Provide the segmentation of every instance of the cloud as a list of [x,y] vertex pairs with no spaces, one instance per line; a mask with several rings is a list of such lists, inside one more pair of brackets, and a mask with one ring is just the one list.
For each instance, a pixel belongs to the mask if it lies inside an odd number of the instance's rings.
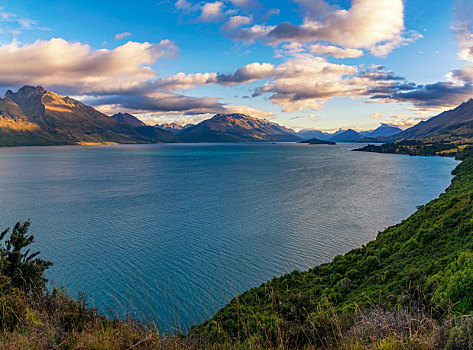
[[355,58],[363,56],[363,51],[358,49],[346,49],[330,45],[313,44],[315,45],[311,45],[309,49],[311,53],[327,56],[332,56],[336,58]]
[[134,113],[138,113],[157,112],[170,114],[171,113],[176,113],[180,115],[189,115],[219,112],[225,110],[224,106],[218,101],[218,98],[210,97],[191,97],[173,93],[159,92],[151,92],[147,95],[114,95],[97,97],[89,96],[82,99],[85,103],[102,108],[111,108],[112,105],[114,109],[134,111]]
[[21,17],[16,14],[11,12],[7,12],[3,6],[0,6],[0,22],[1,26],[0,29],[0,33],[4,33],[9,34],[16,36],[20,34],[24,30],[30,30],[49,31],[49,28],[41,26],[39,26],[37,21],[27,18]]
[[224,5],[223,2],[219,1],[214,1],[216,2],[209,3],[205,3],[201,8],[201,13],[197,20],[203,22],[214,22],[222,20],[224,17],[224,13],[223,15],[222,10]]
[[405,32],[404,21],[404,9],[403,0],[353,0],[351,8],[345,9],[330,5],[322,0],[296,0],[303,18],[301,24],[286,22],[275,25],[254,24],[250,26],[241,25],[226,33],[235,40],[253,42],[258,39],[270,45],[275,46],[282,44],[302,44],[307,45],[314,44],[309,51],[326,56],[331,55],[338,58],[350,58],[361,57],[364,49],[376,56],[385,57],[395,49],[413,43],[424,36],[414,31]]
[[167,91],[180,90],[194,88],[203,85],[219,84],[224,85],[233,85],[243,83],[248,83],[268,77],[274,72],[274,65],[267,63],[252,63],[241,67],[232,73],[201,73],[191,74],[179,73],[173,76],[170,76],[159,79],[154,83],[155,86]]
[[186,0],[177,0],[175,4],[175,8],[178,10],[182,11],[185,13],[194,13],[199,7],[198,5],[194,5],[188,1]]
[[225,106],[225,113],[239,113],[249,115],[256,118],[272,119],[275,117],[273,113],[268,111],[264,111],[247,106]]
[[429,119],[431,115],[427,113],[417,113],[414,115],[407,115],[406,113],[402,113],[394,115],[387,116],[381,113],[374,113],[369,116],[372,118],[380,121],[385,124],[398,127],[403,129],[411,127],[417,124],[422,121]]
[[318,121],[322,118],[321,117],[313,114],[308,114],[310,115],[301,115],[290,118],[292,120],[305,120]]
[[216,78],[217,83],[224,85],[232,85],[242,83],[249,83],[258,80],[264,79],[271,76],[274,72],[275,68],[272,64],[268,63],[259,63],[255,62],[257,63],[252,63],[239,68],[235,72],[231,74],[218,74]]
[[[141,120],[145,123],[149,125],[153,125],[169,123],[175,123],[183,126],[189,124],[197,124],[206,119],[210,118],[214,114],[209,114],[189,115],[185,116],[172,114],[162,114],[146,113],[141,114],[134,114]],[[109,109],[111,110],[107,110],[106,114],[115,114],[114,109]]]
[[380,57],[385,57],[389,54],[395,49],[400,47],[405,46],[418,40],[423,38],[423,35],[414,31],[410,31],[406,37],[399,35],[393,38],[392,40],[382,44],[376,45],[370,48],[370,51],[372,55]]
[[473,84],[469,83],[465,84],[452,82],[438,82],[433,84],[421,85],[417,85],[413,88],[407,91],[404,91],[397,89],[390,94],[373,95],[371,98],[380,102],[390,103],[397,102],[411,102],[417,109],[426,110],[442,110],[449,107],[454,107],[467,100],[473,96]]
[[218,98],[210,97],[191,97],[173,93],[157,92],[153,92],[146,96],[141,95],[131,96],[126,96],[120,95],[96,97],[88,96],[82,99],[84,103],[94,106],[104,113],[113,114],[122,111],[131,112],[137,114],[150,114],[154,116],[196,116],[205,115],[207,117],[216,113],[240,113],[249,115],[258,118],[264,118],[269,119],[274,118],[273,112],[264,111],[247,106],[231,106],[220,103]]
[[252,17],[248,16],[237,15],[229,18],[229,20],[222,26],[222,30],[228,33],[233,31],[238,28],[244,25],[248,24],[252,22]]
[[133,35],[129,32],[122,32],[124,33],[119,33],[115,34],[115,40],[121,40],[127,37]]
[[356,67],[345,65],[340,65],[329,63],[325,59],[317,57],[312,59],[296,59],[290,60],[276,67],[274,72],[275,80],[266,83],[260,90],[259,93],[271,93],[270,100],[275,104],[283,106],[283,111],[288,112],[300,111],[306,108],[314,110],[318,110],[324,106],[326,99],[338,96],[345,96],[355,94],[359,94],[365,90],[361,87],[345,83],[345,77],[354,75],[357,71]]
[[269,34],[276,26],[269,26],[256,24],[250,27],[239,28],[239,29],[229,34],[230,37],[236,40],[252,42],[258,39],[263,38]]
[[[353,0],[352,6],[349,10],[329,8],[317,0],[315,5],[324,11],[321,19],[317,17],[318,13],[311,7],[307,8],[307,14],[302,25],[296,25],[286,22],[275,27],[266,37],[272,44],[290,41],[305,42],[323,41],[349,48],[370,48],[379,43],[390,41],[398,37],[404,29],[403,0]],[[298,3],[304,7],[308,1]]]
[[[251,24],[255,17],[264,23],[270,16],[279,15],[280,11],[274,8],[270,8],[266,10],[261,2],[256,0],[220,0],[212,2],[202,2],[194,4],[186,0],[177,0],[174,7],[179,11],[188,15],[194,16],[193,22],[202,22],[207,23],[224,22],[220,29],[229,37],[245,41],[253,41],[260,37],[264,36],[272,30],[275,26],[267,26],[263,24],[256,24],[250,27],[241,28]],[[196,18],[195,15],[201,13]]]
[[307,109],[318,110],[324,107],[326,100],[335,97],[357,96],[362,97],[367,97],[380,102],[392,102],[396,101],[395,94],[413,91],[419,86],[410,83],[381,66],[361,67],[331,63],[321,57],[302,57],[289,60],[277,66],[269,63],[252,63],[241,67],[232,73],[201,73],[189,74],[181,73],[156,80],[154,86],[162,90],[168,91],[183,90],[201,86],[218,84],[228,86],[251,83],[255,81],[268,80],[253,93],[253,97],[268,94],[273,104],[282,106],[284,112],[292,112]]
[[14,41],[9,44],[0,45],[0,86],[16,86],[24,84],[33,84],[51,86],[67,86],[74,89],[76,93],[106,92],[112,90],[124,90],[136,88],[154,78],[157,74],[150,66],[160,58],[176,56],[178,50],[174,43],[168,40],[164,40],[157,44],[133,42],[129,42],[110,50],[105,49],[93,50],[89,45],[78,42],[69,42],[60,38],[53,38],[49,40],[39,40],[31,44],[24,44]]

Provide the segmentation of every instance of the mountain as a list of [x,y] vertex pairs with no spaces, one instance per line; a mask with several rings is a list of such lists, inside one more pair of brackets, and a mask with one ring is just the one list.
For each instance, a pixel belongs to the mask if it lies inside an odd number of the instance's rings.
[[56,145],[66,143],[62,140],[60,140],[46,132],[36,123],[28,118],[19,107],[18,105],[9,98],[0,98],[0,145],[5,146],[28,145]]
[[242,114],[219,114],[198,124],[184,129],[178,136],[181,141],[190,142],[285,142],[293,142],[300,141],[300,138],[294,134],[294,131],[267,120],[255,118]]
[[298,136],[304,140],[315,138],[322,140],[327,140],[334,136],[333,134],[327,133],[320,130],[307,129],[303,129],[298,132],[297,133]]
[[383,124],[374,130],[372,130],[364,132],[359,132],[363,136],[368,138],[385,137],[393,136],[402,132],[403,130],[397,127],[395,127],[387,124]]
[[183,125],[176,123],[167,123],[163,124],[156,124],[155,127],[165,130],[169,131],[174,134],[176,135],[180,133],[183,130],[194,125],[195,124],[189,124]]
[[84,143],[139,143],[160,142],[159,137],[152,137],[146,136],[124,123],[118,121],[74,99],[62,96],[39,86],[24,86],[16,92],[8,90],[4,98],[0,98],[0,146],[77,144]]
[[363,138],[361,134],[357,132],[352,129],[349,129],[336,135],[330,138],[330,141],[339,142],[355,142]]
[[170,143],[179,142],[178,137],[174,134],[172,132],[148,125],[142,125],[133,129],[141,135],[147,138],[152,140],[156,140],[156,142]]
[[127,125],[132,128],[136,132],[145,137],[152,140],[157,140],[160,142],[178,142],[178,139],[175,134],[167,130],[165,130],[153,126],[147,125],[136,117],[128,113],[118,113],[110,117],[120,122]]
[[473,98],[468,101],[463,103],[454,109],[442,113],[425,121],[423,121],[412,127],[394,136],[391,140],[410,139],[416,139],[434,137],[442,139],[450,136],[459,137],[473,137]]
[[128,113],[118,113],[111,116],[111,118],[112,118],[119,122],[127,125],[132,128],[136,128],[141,126],[145,126],[146,124],[134,116]]

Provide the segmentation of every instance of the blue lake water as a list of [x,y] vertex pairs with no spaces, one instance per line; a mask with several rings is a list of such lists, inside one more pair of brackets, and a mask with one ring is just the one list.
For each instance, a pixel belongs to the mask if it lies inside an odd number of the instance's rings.
[[145,145],[79,146],[0,148],[0,228],[14,225],[16,221],[30,218],[40,255],[56,263],[46,275],[58,285],[64,285],[75,295],[78,290],[87,291],[91,304],[106,312],[107,308],[134,313],[139,317],[156,317],[160,328],[178,327],[182,330],[209,317],[236,294],[295,269],[305,270],[373,240],[379,231],[408,217],[418,206],[432,200],[445,190],[451,180],[450,173],[457,163],[452,158],[420,157],[354,152],[349,151],[358,145],[316,146],[297,144],[159,144]]

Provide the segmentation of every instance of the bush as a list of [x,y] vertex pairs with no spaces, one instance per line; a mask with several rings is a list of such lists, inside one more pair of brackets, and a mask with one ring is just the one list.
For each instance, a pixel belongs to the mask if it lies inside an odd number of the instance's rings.
[[[28,231],[30,226],[30,220],[23,223],[18,222],[14,227],[8,239],[0,247],[0,273],[10,279],[11,286],[24,291],[39,291],[44,289],[46,284],[47,280],[43,275],[46,269],[52,265],[52,262],[37,257],[41,252],[31,253],[29,248],[24,252],[22,251],[34,242],[34,235],[28,235]],[[4,240],[10,230],[9,228],[0,233],[0,241]]]

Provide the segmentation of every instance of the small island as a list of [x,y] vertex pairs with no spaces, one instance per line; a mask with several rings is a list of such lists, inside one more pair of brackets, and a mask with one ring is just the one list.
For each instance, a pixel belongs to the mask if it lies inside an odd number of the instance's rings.
[[308,140],[302,141],[299,142],[301,143],[305,143],[313,145],[336,145],[336,142],[331,141],[327,140],[322,140],[315,138],[313,138]]

